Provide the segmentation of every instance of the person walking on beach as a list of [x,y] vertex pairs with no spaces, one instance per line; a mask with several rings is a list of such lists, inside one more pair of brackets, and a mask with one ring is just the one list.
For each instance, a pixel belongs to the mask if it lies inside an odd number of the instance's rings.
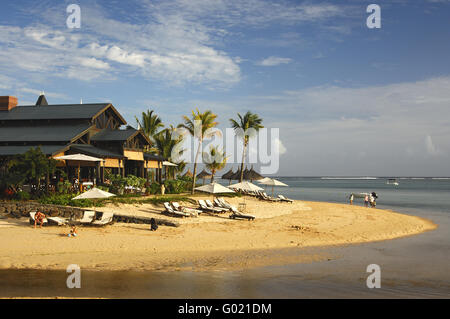
[[35,216],[34,228],[36,228],[38,222],[40,225],[39,227],[41,228],[43,224],[46,217],[42,212],[38,211],[35,215]]
[[158,229],[158,225],[156,224],[156,220],[153,218],[151,218],[150,223],[151,227],[150,228],[151,231],[156,231]]
[[364,202],[365,207],[368,207],[369,201],[369,196],[367,195],[365,195]]
[[350,202],[350,205],[353,205],[354,196],[353,193],[352,193],[349,198]]

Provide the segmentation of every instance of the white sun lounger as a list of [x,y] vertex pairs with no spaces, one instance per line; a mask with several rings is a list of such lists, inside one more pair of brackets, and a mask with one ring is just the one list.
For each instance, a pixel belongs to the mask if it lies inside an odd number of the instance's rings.
[[53,223],[59,226],[66,225],[68,221],[67,219],[59,217],[48,217],[49,224]]
[[92,223],[95,217],[95,211],[84,211],[84,214],[82,219],[78,221],[79,223],[84,224],[88,224]]
[[286,202],[293,203],[293,200],[291,199],[286,198],[284,195],[278,195],[278,198],[282,201]]
[[175,210],[171,207],[169,202],[164,202],[164,206],[166,210],[164,211],[166,212],[173,215],[181,217],[190,217],[191,215],[189,213],[185,213],[181,211]]
[[206,205],[211,208],[219,209],[220,210],[223,212],[224,212],[229,210],[226,208],[214,206],[210,200],[205,200]]
[[173,207],[175,211],[183,212],[184,213],[188,213],[193,217],[198,217],[198,213],[199,215],[202,211],[194,209],[194,208],[185,207],[181,207],[181,205],[177,202],[172,202],[172,207]]
[[113,213],[106,212],[102,214],[102,216],[101,220],[97,220],[93,222],[92,221],[92,225],[99,226],[103,226],[109,224],[113,222]]
[[198,200],[200,207],[203,211],[212,212],[220,213],[224,211],[221,209],[212,207],[212,208],[207,205],[206,204],[204,200]]
[[252,215],[247,214],[243,214],[243,213],[238,211],[233,205],[231,205],[224,200],[223,198],[219,198],[218,200],[222,205],[223,206],[229,208],[232,212],[232,214],[230,216],[231,219],[240,218],[251,220],[254,220],[256,217]]

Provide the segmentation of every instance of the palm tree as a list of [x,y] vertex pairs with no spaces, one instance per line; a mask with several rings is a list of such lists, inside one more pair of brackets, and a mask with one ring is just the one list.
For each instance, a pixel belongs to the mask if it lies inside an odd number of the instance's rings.
[[203,152],[203,160],[206,164],[205,163],[206,168],[210,171],[212,176],[211,179],[211,183],[214,182],[214,177],[216,172],[221,170],[226,166],[227,160],[226,153],[222,151],[216,146],[210,145],[210,148],[208,152]]
[[254,133],[258,132],[260,128],[263,128],[262,124],[262,120],[257,114],[251,113],[249,110],[243,117],[238,113],[239,120],[230,119],[231,124],[235,131],[237,135],[243,139],[243,150],[241,167],[241,171],[240,182],[244,181],[243,180],[244,166],[246,151],[250,138],[253,137]]
[[187,116],[183,116],[184,123],[178,125],[179,128],[183,128],[189,132],[193,137],[198,139],[198,149],[195,156],[194,165],[192,185],[192,195],[194,192],[196,177],[197,163],[203,141],[204,140],[220,134],[220,132],[212,129],[217,126],[218,122],[215,122],[217,115],[208,110],[203,113],[201,113],[197,108],[196,112],[192,111],[192,117],[190,118]]
[[154,138],[157,133],[158,135],[158,130],[164,126],[159,116],[153,113],[155,111],[151,110],[147,110],[147,112],[142,112],[141,119],[141,121],[135,116],[136,121],[139,129],[142,129],[143,133],[151,140],[149,141],[155,142]]
[[[179,145],[183,140],[183,136],[175,135],[176,128],[171,125],[170,127],[163,130],[159,132],[154,135],[154,144],[158,154],[166,158],[170,161],[172,160],[172,153],[175,149],[175,148],[181,146]],[[181,155],[184,151],[184,149],[176,149],[177,153]],[[174,169],[170,168],[169,170],[174,174]],[[167,177],[168,169],[166,166],[166,179]]]

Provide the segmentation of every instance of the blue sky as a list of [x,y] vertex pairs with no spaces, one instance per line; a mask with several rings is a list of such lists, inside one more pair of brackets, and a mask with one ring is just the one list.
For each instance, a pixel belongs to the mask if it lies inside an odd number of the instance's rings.
[[[285,1],[274,3],[259,0],[239,1],[201,0],[147,1],[72,1],[9,1],[2,4],[0,15],[0,95],[16,95],[20,104],[34,104],[40,91],[44,90],[50,103],[73,103],[112,102],[131,124],[135,125],[134,116],[149,108],[155,110],[166,124],[177,124],[195,108],[217,112],[221,129],[229,126],[229,118],[249,110],[261,115],[267,128],[280,128],[280,175],[339,175],[450,176],[449,156],[450,152],[450,0],[404,1]],[[366,25],[366,6],[376,2],[381,8],[382,29],[369,29]],[[66,7],[73,2],[81,7],[81,29],[68,29]]]

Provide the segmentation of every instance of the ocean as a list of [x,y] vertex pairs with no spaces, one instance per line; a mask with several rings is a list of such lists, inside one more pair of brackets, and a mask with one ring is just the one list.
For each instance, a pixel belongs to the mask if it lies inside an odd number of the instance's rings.
[[[409,237],[386,241],[356,245],[309,249],[313,253],[323,253],[334,257],[329,260],[305,264],[263,267],[255,269],[235,271],[185,272],[83,272],[83,289],[67,289],[65,283],[66,273],[62,271],[10,270],[0,271],[0,297],[21,296],[43,297],[51,295],[71,297],[150,298],[450,298],[450,206],[448,202],[450,193],[450,178],[398,178],[399,186],[386,185],[387,177],[344,177],[340,178],[320,177],[278,177],[290,187],[276,187],[273,192],[298,200],[347,203],[349,193],[374,192],[378,193],[377,208],[391,209],[400,212],[430,219],[439,226],[436,230]],[[371,274],[366,271],[369,264],[378,264],[381,270],[381,288],[368,289],[366,279]],[[356,199],[354,204],[363,206],[362,199]],[[267,193],[272,194],[272,187],[267,187]],[[218,181],[228,186],[228,181]]]

